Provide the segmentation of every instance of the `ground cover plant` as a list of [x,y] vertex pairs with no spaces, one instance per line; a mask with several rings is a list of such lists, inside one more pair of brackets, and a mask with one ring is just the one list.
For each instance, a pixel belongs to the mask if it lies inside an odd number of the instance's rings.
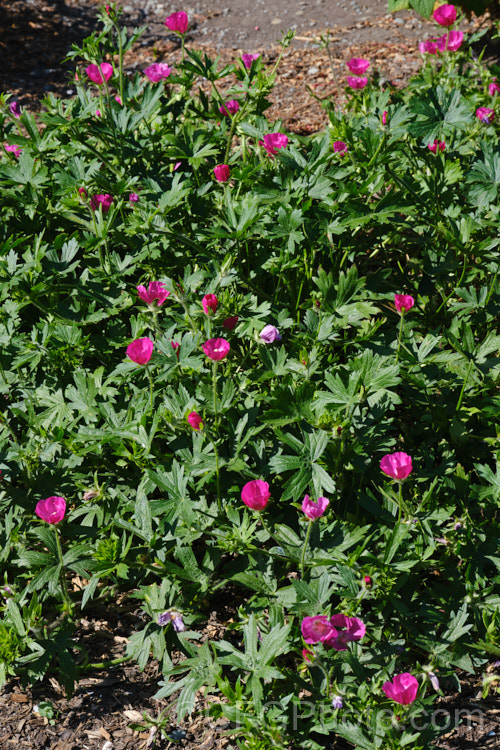
[[[132,78],[123,75],[123,57],[141,33],[127,37],[112,6],[101,9],[102,31],[74,50],[76,97],[61,101],[49,95],[39,121],[4,95],[1,103],[0,352],[0,487],[3,583],[0,628],[1,681],[17,674],[27,685],[54,674],[70,694],[80,674],[104,666],[91,663],[77,624],[98,603],[111,609],[118,596],[136,601],[145,626],[130,635],[122,660],[159,660],[163,676],[156,697],[172,699],[179,719],[193,712],[198,690],[211,697],[211,714],[229,719],[240,748],[324,748],[336,734],[359,748],[425,748],[448,727],[432,718],[438,695],[458,687],[457,670],[485,674],[484,693],[496,689],[496,675],[484,670],[500,654],[497,537],[499,376],[498,192],[500,156],[495,108],[500,85],[454,26],[456,10],[447,4],[436,11],[436,37],[422,42],[423,68],[403,92],[381,83],[367,60],[352,59],[346,71],[348,104],[344,111],[329,102],[330,130],[310,137],[292,136],[264,116],[276,69],[264,70],[259,56],[245,55],[226,68],[183,44],[189,18],[182,12],[167,16],[166,26],[182,43],[183,61],[175,68],[157,61]],[[220,640],[201,639],[202,625],[221,598],[232,599],[239,615]],[[157,719],[158,739],[167,724]]]

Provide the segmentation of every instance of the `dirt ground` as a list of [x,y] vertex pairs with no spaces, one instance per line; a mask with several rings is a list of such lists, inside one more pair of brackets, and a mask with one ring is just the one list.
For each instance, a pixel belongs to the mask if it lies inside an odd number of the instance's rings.
[[[261,52],[265,63],[277,59],[276,41],[287,28],[294,28],[297,36],[283,58],[268,115],[271,120],[281,118],[286,128],[301,134],[323,129],[328,121],[320,102],[328,97],[342,102],[346,73],[345,60],[355,56],[369,58],[382,77],[402,87],[419,66],[418,41],[433,35],[434,26],[409,13],[393,17],[386,14],[385,0],[278,0],[258,0],[189,0],[186,6],[148,0],[120,0],[128,25],[146,25],[148,29],[126,62],[128,71],[142,69],[155,60],[174,64],[179,57],[178,43],[162,24],[166,15],[184,9],[192,22],[187,44],[221,56],[221,62],[229,62],[244,52]],[[226,732],[231,728],[202,715],[204,705],[200,697],[199,712],[177,726],[174,719],[169,723],[169,740],[151,736],[149,729],[134,731],[129,725],[142,722],[145,711],[156,718],[169,704],[152,700],[160,675],[154,662],[143,673],[129,663],[81,679],[74,696],[68,700],[54,678],[25,691],[16,679],[11,681],[0,691],[0,750],[164,750],[175,746],[184,750],[236,750],[235,740]],[[71,96],[74,65],[62,62],[72,43],[78,43],[96,28],[96,0],[0,0],[0,90],[33,110],[39,109],[42,97],[51,90],[60,96]],[[500,701],[493,695],[481,701],[480,678],[462,675],[462,693],[444,696],[440,706],[452,715],[459,710],[464,721],[450,729],[435,745],[443,750],[487,750],[500,747]],[[95,661],[121,657],[126,639],[143,624],[134,608],[115,608],[111,613],[95,606],[81,621],[79,636],[88,641]],[[214,611],[203,628],[204,637],[218,638],[225,627],[220,612]],[[318,38],[328,30],[332,41],[333,72]],[[42,701],[50,701],[55,711],[52,720],[37,712]],[[340,741],[324,746],[331,750],[345,750],[346,744]],[[461,27],[466,31],[484,22],[481,18]]]
[[[276,42],[289,27],[296,31],[296,36],[281,63],[268,117],[271,121],[281,118],[285,126],[294,132],[309,133],[325,128],[329,120],[320,103],[327,98],[343,99],[347,72],[346,61],[353,56],[368,57],[382,78],[402,86],[421,64],[418,41],[433,35],[436,27],[412,13],[387,15],[385,0],[277,0],[255,0],[251,5],[245,0],[192,0],[185,6],[147,0],[118,0],[117,5],[123,8],[125,22],[131,26],[147,26],[146,31],[126,61],[127,70],[143,69],[154,61],[174,64],[179,57],[179,42],[164,26],[166,14],[183,8],[190,18],[190,31],[186,42],[193,47],[203,46],[209,55],[221,55],[221,63],[230,62],[244,52],[261,53],[265,63],[275,61],[278,48]],[[37,110],[43,97],[50,90],[61,96],[70,96],[73,92],[70,81],[74,75],[74,63],[61,63],[72,43],[78,43],[96,28],[96,0],[0,0],[0,92],[8,92],[23,105]],[[330,32],[333,71],[319,40],[326,31]],[[463,23],[464,30],[477,27],[478,21]]]

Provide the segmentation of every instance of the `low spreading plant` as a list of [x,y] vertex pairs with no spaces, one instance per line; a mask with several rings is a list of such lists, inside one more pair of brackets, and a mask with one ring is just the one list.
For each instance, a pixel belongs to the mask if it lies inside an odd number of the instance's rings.
[[[126,35],[114,7],[101,10],[102,29],[69,55],[78,61],[75,98],[60,100],[49,94],[38,118],[3,96],[0,117],[2,211],[0,273],[0,441],[3,586],[0,628],[0,678],[19,676],[25,685],[55,674],[70,695],[81,673],[134,659],[142,670],[153,657],[163,672],[156,699],[174,697],[178,721],[195,710],[198,691],[211,696],[210,713],[230,720],[242,748],[323,748],[335,733],[360,748],[423,748],[446,729],[431,718],[437,694],[459,688],[457,670],[476,673],[498,649],[497,549],[499,376],[498,163],[495,77],[452,28],[441,46],[422,48],[424,66],[404,91],[379,82],[366,59],[350,60],[345,112],[328,103],[330,129],[310,137],[287,133],[264,118],[276,72],[250,53],[225,67],[186,46],[187,14],[174,12],[164,23],[183,45],[179,64],[154,63],[130,77],[123,73],[123,59],[141,31]],[[94,664],[79,634],[78,624],[99,603],[112,610],[118,595],[135,600],[142,617],[121,658]],[[201,634],[208,614],[230,597],[235,615],[218,641]],[[164,730],[167,717],[144,723]]]

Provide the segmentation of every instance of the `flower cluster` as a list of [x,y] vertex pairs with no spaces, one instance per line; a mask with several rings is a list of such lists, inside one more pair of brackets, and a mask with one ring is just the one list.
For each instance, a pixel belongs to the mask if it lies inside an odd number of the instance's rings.
[[347,77],[347,83],[350,88],[355,89],[363,89],[368,83],[368,78],[363,74],[369,69],[370,65],[369,60],[362,58],[352,58],[347,63],[347,68],[353,75]]
[[329,618],[325,615],[306,617],[302,620],[301,627],[301,631],[304,639],[307,644],[311,644],[322,643],[325,647],[334,649],[338,651],[346,651],[348,642],[361,640],[364,636],[366,632],[366,628],[363,622],[357,617],[352,617],[342,614],[336,614]]

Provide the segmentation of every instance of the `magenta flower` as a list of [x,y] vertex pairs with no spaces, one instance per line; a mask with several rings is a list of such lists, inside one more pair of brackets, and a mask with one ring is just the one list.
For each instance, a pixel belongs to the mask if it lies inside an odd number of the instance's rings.
[[129,344],[126,350],[127,355],[131,360],[140,365],[145,365],[150,361],[154,346],[153,342],[148,336],[143,338],[137,339]]
[[232,316],[225,319],[224,320],[222,324],[225,329],[229,330],[233,330],[237,324],[239,319],[238,315],[234,316]]
[[18,146],[13,144],[4,143],[4,147],[7,152],[10,152],[14,154],[15,158],[19,158],[20,154],[22,153],[22,149]]
[[[394,299],[396,309],[399,313],[403,313],[407,312],[414,306],[415,302],[414,298],[409,295],[399,294],[395,294]],[[433,150],[430,145],[429,146],[430,149]]]
[[215,314],[218,304],[218,297],[214,294],[206,294],[202,300],[202,305],[203,309],[206,314]]
[[439,25],[447,27],[451,26],[455,22],[457,15],[457,11],[455,6],[451,4],[445,4],[439,6],[433,13],[432,17]]
[[252,510],[260,511],[265,508],[271,495],[268,483],[262,480],[256,479],[258,480],[252,480],[245,484],[241,492],[241,498],[244,504]]
[[138,202],[139,200],[139,195],[136,193],[130,193],[129,196],[129,202],[134,203]]
[[14,101],[9,106],[9,110],[14,117],[18,119],[20,118],[21,114],[21,109],[19,103],[20,102]]
[[416,698],[418,690],[418,682],[416,678],[409,673],[403,673],[395,676],[392,681],[385,682],[382,687],[386,697],[402,705],[410,705]]
[[369,589],[373,584],[373,582],[371,576],[367,575],[365,575],[363,581],[364,579],[364,583]]
[[324,642],[333,635],[337,635],[337,631],[333,628],[329,618],[325,615],[318,616],[311,616],[303,618],[301,625],[301,632],[304,639],[307,644],[314,644],[320,642]]
[[495,114],[494,110],[484,107],[479,107],[476,111],[476,117],[482,122],[486,124],[490,124],[495,118]]
[[347,66],[350,72],[356,76],[361,76],[367,71],[370,66],[369,60],[362,58],[352,58],[347,62]]
[[198,413],[193,411],[188,415],[187,420],[191,427],[196,431],[200,431],[203,427],[203,421],[201,417]]
[[162,282],[154,281],[149,283],[148,290],[142,285],[136,286],[139,298],[151,306],[156,299],[158,307],[163,304],[170,294],[170,291],[166,289]]
[[437,48],[442,52],[448,51],[452,52],[457,51],[460,47],[463,41],[464,35],[462,31],[451,30],[436,40]]
[[225,116],[233,116],[239,110],[240,106],[238,100],[230,100],[219,107],[219,112]]
[[252,54],[244,53],[241,58],[245,67],[245,68],[250,69],[253,61],[258,59],[261,56],[258,54]]
[[88,65],[86,69],[86,73],[89,79],[94,83],[98,85],[103,85],[104,81],[108,81],[113,74],[113,68],[111,64],[104,62],[99,66],[92,64]]
[[259,141],[259,145],[264,147],[266,151],[270,156],[274,156],[277,152],[277,150],[286,147],[288,143],[288,137],[284,134],[277,132],[273,132],[275,133],[266,134],[263,141]]
[[182,11],[170,14],[170,16],[166,17],[164,24],[169,30],[178,34],[183,35],[187,32],[188,26],[188,17],[186,13]]
[[342,141],[338,140],[333,142],[333,151],[341,156],[343,156],[347,153],[348,149],[348,147],[346,143]]
[[428,54],[433,54],[433,55],[437,54],[439,50],[438,46],[436,42],[432,40],[428,40],[419,43],[419,51],[423,54],[427,53]]
[[329,500],[325,497],[319,497],[316,502],[310,499],[309,495],[305,495],[302,504],[302,510],[307,518],[312,521],[322,516],[326,510],[326,509],[329,504]]
[[[428,143],[428,148],[431,152],[436,153],[445,151],[446,147],[446,143],[444,141],[440,141],[436,138],[433,143]],[[400,297],[403,296],[408,296],[406,295],[396,295]],[[413,302],[411,306],[413,306],[414,301],[412,297]]]
[[172,71],[172,68],[168,64],[162,63],[154,63],[146,68],[143,72],[152,83],[157,83],[164,79],[168,78]]
[[382,121],[382,125],[384,126],[386,125],[388,112],[387,111],[383,111],[381,121]]
[[380,468],[385,474],[398,481],[401,481],[407,478],[413,469],[412,464],[412,458],[404,452],[396,452],[391,454],[387,454],[380,460]]
[[46,522],[52,524],[56,524],[63,520],[66,510],[66,502],[64,498],[59,496],[52,496],[38,502],[35,509],[35,512],[37,516]]
[[114,100],[120,105],[122,105],[122,101],[120,96],[119,95],[115,95]]
[[347,650],[347,644],[352,641],[362,640],[366,632],[366,628],[364,624],[359,618],[351,617],[341,614],[337,614],[330,617],[330,623],[332,627],[332,634],[324,640],[325,646],[333,648],[338,651],[342,651]]
[[113,197],[109,194],[97,194],[90,197],[90,205],[93,211],[97,211],[101,206],[102,213],[107,213],[109,210],[113,201]]
[[271,325],[267,325],[261,330],[260,337],[263,343],[272,343],[276,341],[281,341],[281,336],[277,328]]
[[219,182],[224,183],[228,181],[230,176],[230,170],[228,165],[222,164],[216,166],[213,171],[215,178]]
[[490,96],[494,96],[496,93],[500,92],[500,85],[495,81],[488,85],[488,91],[490,95]]
[[213,338],[206,341],[202,346],[204,352],[211,360],[218,361],[224,359],[230,351],[230,345],[228,341],[222,338]]
[[363,89],[368,83],[368,78],[366,77],[354,78],[356,77],[347,76],[347,84],[353,89]]

